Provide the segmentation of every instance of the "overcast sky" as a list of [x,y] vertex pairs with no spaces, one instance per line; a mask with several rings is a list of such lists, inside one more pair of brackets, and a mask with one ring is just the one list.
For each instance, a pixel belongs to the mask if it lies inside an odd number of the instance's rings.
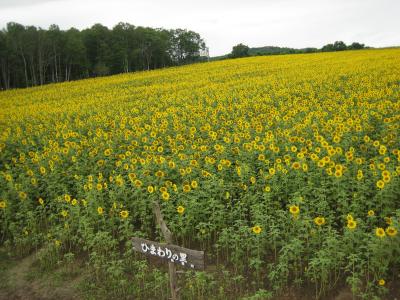
[[121,21],[137,25],[170,29],[175,28],[185,28],[199,32],[210,48],[210,56],[225,54],[231,51],[232,46],[241,42],[251,47],[273,45],[301,48],[306,47],[320,47],[325,44],[339,40],[349,43],[356,41],[375,47],[400,45],[400,0],[231,0],[204,0],[200,1],[178,0],[0,0],[0,27],[3,28],[10,21],[47,28],[51,24],[57,24],[63,29],[74,27],[82,29],[98,23],[111,27]]

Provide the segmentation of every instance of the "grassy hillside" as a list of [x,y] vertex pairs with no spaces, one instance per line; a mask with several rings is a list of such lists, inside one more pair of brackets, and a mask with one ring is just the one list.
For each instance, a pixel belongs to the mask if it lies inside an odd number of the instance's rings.
[[400,162],[400,49],[388,49],[244,58],[57,84],[0,93],[0,243],[3,250],[2,260],[18,259],[34,254],[36,274],[51,274],[63,266],[63,275],[85,273],[80,298],[167,299],[169,287],[165,264],[132,251],[129,239],[132,235],[162,241],[152,213],[152,201],[160,201],[163,213],[178,245],[206,252],[206,272],[187,272],[179,278],[182,299],[262,299],[286,297],[300,299],[335,297],[338,291],[364,298],[388,299],[399,293],[400,237]]

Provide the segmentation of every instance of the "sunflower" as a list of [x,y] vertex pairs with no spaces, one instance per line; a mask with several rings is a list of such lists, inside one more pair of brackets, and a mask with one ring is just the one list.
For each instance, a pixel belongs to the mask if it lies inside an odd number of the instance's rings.
[[258,234],[260,234],[262,230],[262,228],[258,225],[254,226],[252,228],[253,233]]
[[182,206],[178,206],[177,209],[177,211],[179,214],[183,214],[185,210],[186,209]]
[[106,156],[110,156],[112,150],[111,149],[107,149],[104,151],[104,155]]
[[149,193],[153,193],[154,191],[154,187],[151,185],[150,184],[147,188],[147,189]]
[[104,213],[104,209],[102,207],[98,207],[97,210],[98,214],[101,215]]
[[319,226],[324,225],[325,223],[325,218],[323,217],[317,217],[314,219],[314,223]]
[[343,173],[342,170],[339,169],[338,171],[338,169],[334,171],[336,172],[334,173],[335,177],[340,178],[338,177],[342,177]]
[[42,166],[40,168],[40,172],[43,176],[46,172],[46,169]]
[[195,180],[194,179],[191,183],[191,187],[194,189],[198,187],[198,182]]
[[347,224],[347,227],[352,230],[356,228],[357,224],[357,222],[353,220],[349,220]]
[[0,201],[0,208],[2,209],[6,208],[7,204],[6,205],[6,201]]
[[395,227],[391,226],[390,226],[386,228],[386,232],[388,236],[393,237],[397,235],[397,229]]
[[68,211],[64,210],[63,209],[60,213],[63,218],[64,216],[64,218],[68,216]]
[[385,235],[385,230],[382,228],[376,228],[375,232],[376,236],[381,238],[385,237],[386,233]]
[[192,187],[188,184],[185,184],[183,188],[183,191],[186,192],[190,192],[191,188]]
[[300,211],[299,207],[295,205],[291,205],[293,206],[290,206],[289,210],[292,215],[298,215]]
[[158,171],[154,174],[158,177],[164,177],[164,172],[159,170],[160,171]]
[[378,180],[376,184],[376,185],[379,189],[383,189],[383,188],[385,184],[386,183],[382,180]]
[[385,217],[384,219],[386,223],[386,224],[391,225],[392,225],[393,222],[391,217]]
[[41,198],[38,199],[39,204],[43,206],[44,204],[44,200]]
[[300,169],[301,166],[299,162],[295,162],[292,164],[292,168],[297,170]]
[[376,215],[375,214],[374,210],[369,210],[368,212],[368,216],[372,217],[372,216]]
[[121,218],[125,219],[129,216],[129,212],[126,210],[124,210],[120,212],[120,214]]
[[170,194],[167,192],[163,192],[161,195],[163,199],[163,200],[168,201],[170,197]]
[[383,279],[381,279],[378,281],[378,285],[383,286],[385,285],[385,280]]

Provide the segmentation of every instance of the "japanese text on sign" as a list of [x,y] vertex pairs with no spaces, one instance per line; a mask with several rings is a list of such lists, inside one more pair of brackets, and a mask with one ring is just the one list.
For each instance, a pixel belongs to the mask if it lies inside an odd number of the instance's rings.
[[[141,248],[143,253],[147,253],[148,252],[152,255],[168,259],[172,262],[178,262],[183,266],[188,263],[187,262],[187,254],[182,252],[178,253],[173,253],[172,250],[166,247],[162,247],[158,246],[157,248],[152,244],[148,245],[147,243],[141,243]],[[194,264],[190,264],[190,268],[194,268]]]
[[171,263],[181,265],[182,267],[199,270],[204,270],[204,252],[186,248],[178,246],[173,244],[167,243],[161,243],[137,237],[132,237],[132,245],[134,250],[143,254],[165,260]]

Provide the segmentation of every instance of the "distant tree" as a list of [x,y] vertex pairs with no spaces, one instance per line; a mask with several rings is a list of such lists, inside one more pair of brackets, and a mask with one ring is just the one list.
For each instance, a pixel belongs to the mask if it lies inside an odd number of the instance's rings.
[[232,51],[230,55],[231,58],[236,58],[245,57],[249,56],[249,50],[250,48],[248,46],[241,43],[232,48]]
[[306,48],[302,49],[301,48],[302,52],[307,53],[313,53],[318,52],[318,49],[317,48],[313,48],[310,47]]
[[357,42],[353,42],[352,44],[348,46],[348,49],[353,50],[357,50],[366,48],[365,47],[365,45]]
[[14,55],[17,56],[17,60],[14,66],[16,72],[19,72],[14,77],[14,81],[18,86],[22,86],[29,87],[28,68],[28,64],[24,41],[25,27],[17,23],[11,22],[8,23],[5,31],[10,41],[9,48]]
[[321,49],[322,52],[329,52],[334,51],[334,47],[333,44],[328,44],[324,45]]
[[16,23],[8,23],[6,27],[0,31],[0,89],[5,89],[38,85],[53,82],[67,81],[87,77],[151,69],[200,61],[200,51],[206,49],[205,43],[198,33],[184,29],[169,30],[144,27],[136,27],[128,23],[120,22],[110,30],[101,24],[96,24],[89,28],[81,31],[74,28],[65,31],[60,29],[57,25],[51,25],[47,30],[33,26],[26,26]]
[[10,66],[12,63],[11,50],[9,45],[9,41],[6,34],[2,31],[0,31],[0,90],[10,88],[11,82],[11,70]]
[[78,78],[87,77],[88,71],[88,64],[86,54],[87,49],[86,48],[82,36],[78,29],[72,28],[64,33],[64,38],[65,42],[63,46],[63,50],[64,80],[68,81],[74,78]]
[[328,44],[322,47],[321,51],[323,52],[340,51],[347,50],[347,48],[346,44],[342,41],[337,41],[333,43],[335,44]]
[[83,30],[83,39],[87,52],[87,56],[89,67],[91,71],[91,75],[96,76],[100,76],[109,74],[109,61],[112,53],[110,45],[111,37],[110,30],[106,27],[99,23],[94,25],[89,29]]
[[115,26],[113,27],[112,32],[112,48],[110,61],[111,67],[112,72],[125,72],[125,73],[130,71],[131,64],[129,58],[129,54],[130,42],[129,44],[130,36],[130,31],[135,29],[135,27],[127,23],[120,22]]
[[200,50],[205,50],[205,43],[202,39],[199,34],[192,31],[184,30],[180,29],[170,30],[170,54],[174,62],[178,64],[183,64],[198,61],[200,57]]
[[347,50],[347,48],[346,44],[342,41],[336,41],[333,45],[334,51],[340,51]]
[[51,75],[51,82],[57,82],[61,80],[61,60],[63,57],[64,35],[64,32],[60,30],[58,25],[52,24],[49,28],[47,32],[47,36],[50,43],[49,64]]

